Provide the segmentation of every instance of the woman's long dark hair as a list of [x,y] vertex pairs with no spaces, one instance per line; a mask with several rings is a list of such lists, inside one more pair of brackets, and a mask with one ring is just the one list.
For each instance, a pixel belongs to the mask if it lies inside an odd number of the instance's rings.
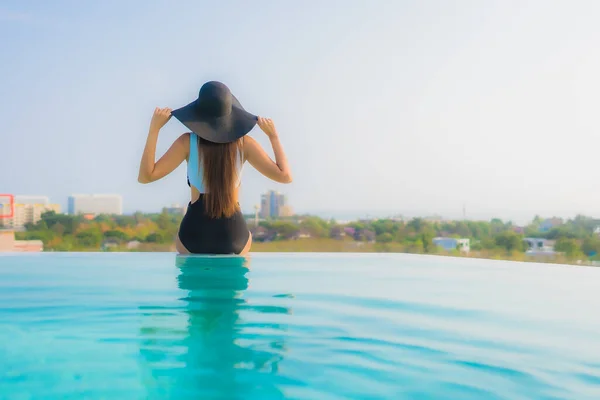
[[206,191],[204,204],[208,215],[213,218],[226,217],[232,216],[240,208],[236,197],[236,184],[238,180],[238,174],[237,163],[242,161],[240,158],[242,142],[242,138],[230,143],[216,143],[210,142],[198,137],[198,151],[203,167],[203,178]]

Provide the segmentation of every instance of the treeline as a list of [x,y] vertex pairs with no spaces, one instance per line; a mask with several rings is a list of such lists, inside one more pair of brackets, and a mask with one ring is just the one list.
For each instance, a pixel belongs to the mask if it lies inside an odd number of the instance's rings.
[[[351,242],[352,246],[344,248],[353,249],[365,245],[372,246],[373,250],[433,254],[448,252],[434,245],[434,237],[469,238],[471,252],[483,256],[502,258],[518,258],[529,249],[525,238],[537,238],[551,240],[555,250],[568,259],[600,259],[600,235],[595,233],[600,225],[600,220],[581,216],[548,227],[544,219],[537,217],[528,226],[522,227],[497,219],[489,221],[458,221],[434,222],[421,218],[402,221],[387,219],[358,221],[342,224],[312,216],[299,216],[284,220],[262,220],[257,227],[250,217],[248,224],[255,242],[281,242],[306,239],[307,246],[317,239],[325,239]],[[59,214],[52,212],[44,213],[39,223],[26,225],[26,232],[17,232],[17,239],[38,239],[43,241],[46,250],[63,251],[72,251],[110,249],[119,250],[149,250],[158,251],[172,249],[182,215],[169,214],[165,208],[161,213],[151,214],[138,213],[128,216],[100,215],[91,220],[78,216]],[[304,251],[314,251],[308,247]]]
[[470,250],[477,254],[499,258],[518,258],[530,248],[525,238],[547,239],[564,258],[572,260],[579,259],[600,259],[600,236],[596,231],[600,224],[600,220],[582,216],[578,216],[559,225],[544,229],[542,226],[545,220],[537,216],[527,227],[519,227],[510,222],[494,219],[490,221],[460,221],[432,222],[422,218],[415,218],[409,221],[398,221],[386,219],[353,222],[345,224],[339,224],[334,221],[326,221],[316,217],[308,216],[297,219],[284,221],[278,220],[260,222],[258,227],[251,227],[255,241],[267,241],[290,240],[306,238],[327,238],[375,243],[378,251],[394,251],[437,254],[447,252],[432,244],[435,237],[464,238],[470,239]]
[[130,216],[122,215],[99,215],[90,220],[78,215],[57,214],[53,211],[42,214],[40,222],[33,224],[27,224],[25,232],[17,232],[16,238],[22,240],[43,240],[45,250],[68,251],[99,250],[104,247],[119,250],[136,250],[158,250],[170,248],[174,241],[182,216],[169,214],[164,209],[162,213],[154,214],[148,214],[136,213]]

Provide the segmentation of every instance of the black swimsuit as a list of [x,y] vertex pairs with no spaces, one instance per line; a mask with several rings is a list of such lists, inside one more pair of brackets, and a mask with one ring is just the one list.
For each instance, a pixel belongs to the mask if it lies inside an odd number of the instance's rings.
[[[202,166],[199,162],[197,143],[200,139],[194,134],[190,132],[190,152],[188,162],[188,185],[191,186],[190,179],[201,193],[199,199],[193,203],[189,203],[187,211],[181,223],[178,236],[181,242],[190,253],[213,254],[239,254],[245,247],[249,239],[250,233],[240,209],[230,217],[213,218],[207,215],[204,203],[205,195],[202,180],[202,174],[200,170]],[[240,153],[240,168],[243,163],[243,158]]]
[[205,194],[200,194],[200,198],[193,203],[189,203],[186,213],[181,223],[179,231],[179,239],[184,246],[190,253],[203,254],[240,254],[247,244],[250,234],[245,219],[240,210],[230,217],[212,218],[206,214],[204,202]]

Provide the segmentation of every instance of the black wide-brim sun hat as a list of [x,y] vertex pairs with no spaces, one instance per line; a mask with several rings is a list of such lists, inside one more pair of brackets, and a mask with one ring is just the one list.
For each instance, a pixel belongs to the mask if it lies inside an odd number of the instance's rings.
[[252,130],[258,121],[258,117],[246,111],[238,100],[224,83],[211,81],[204,84],[201,88],[197,99],[184,107],[172,111],[171,115],[177,119],[185,126],[198,136],[208,141],[216,143],[228,143],[233,142],[242,137]]

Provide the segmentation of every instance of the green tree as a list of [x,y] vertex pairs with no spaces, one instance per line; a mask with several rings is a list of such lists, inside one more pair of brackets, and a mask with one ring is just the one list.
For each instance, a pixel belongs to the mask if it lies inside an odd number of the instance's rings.
[[478,242],[482,249],[491,250],[498,248],[495,238],[491,237],[487,237]]
[[352,222],[347,226],[354,228],[356,232],[361,231],[362,231],[367,228],[366,224],[365,224],[361,222]]
[[153,232],[146,236],[145,241],[151,243],[160,243],[164,242],[165,238],[164,235],[159,232]]
[[163,209],[163,210],[159,215],[156,221],[159,228],[159,229],[164,230],[168,229],[172,222],[169,214],[168,214],[166,209]]
[[455,225],[455,229],[454,230],[456,234],[462,238],[467,238],[472,236],[472,234],[471,230],[468,225],[468,224],[462,221],[457,221]]
[[408,227],[416,233],[419,233],[424,227],[427,223],[424,219],[420,218],[413,218],[407,225]]
[[70,251],[74,249],[73,241],[73,237],[69,235],[62,238],[61,242],[52,247],[52,250],[57,251]]
[[393,241],[393,237],[391,233],[389,232],[384,232],[376,236],[376,242],[381,243],[389,243]]
[[583,242],[581,247],[584,254],[591,256],[598,254],[600,254],[600,237],[593,235],[594,236],[587,237]]
[[408,237],[409,234],[409,230],[406,225],[402,224],[400,224],[397,229],[394,235],[394,240],[397,242],[401,243],[405,241]]
[[422,238],[418,238],[417,240],[413,240],[407,241],[405,249],[408,253],[419,254],[425,253],[424,252],[424,244]]
[[52,232],[47,230],[45,231],[34,231],[16,232],[14,237],[18,240],[41,240],[45,244],[49,242],[53,236]]
[[66,227],[59,222],[58,222],[51,227],[51,231],[55,233],[55,234],[59,236],[63,236],[66,230]]
[[103,214],[99,214],[94,217],[94,222],[100,223],[104,223],[109,225],[116,225],[115,221],[114,220],[111,215]]
[[491,220],[490,225],[490,231],[492,235],[496,235],[503,232],[507,231],[508,229],[506,225],[501,219],[495,218]]
[[470,249],[473,251],[479,251],[483,250],[483,246],[481,242],[480,241],[476,241],[471,244]]
[[142,213],[138,211],[134,213],[133,218],[135,222],[136,225],[143,223],[146,219],[146,218],[143,213]]
[[124,241],[129,240],[129,238],[127,234],[121,231],[117,230],[109,230],[105,232],[104,232],[103,236],[107,239],[115,239],[120,241]]
[[495,236],[495,242],[497,246],[502,248],[506,250],[509,254],[515,251],[523,251],[525,248],[525,244],[523,240],[523,237],[519,235],[512,231],[505,231]]
[[399,224],[397,222],[390,220],[377,220],[372,223],[372,229],[375,231],[376,235],[380,235],[384,233],[389,233],[393,236],[399,228]]
[[98,248],[102,241],[102,233],[98,230],[93,228],[78,232],[75,236],[76,242],[79,247],[88,248]]
[[430,232],[425,232],[421,234],[420,239],[422,243],[422,247],[424,252],[427,253],[431,252],[435,246],[433,245],[433,241],[434,235]]
[[73,234],[79,225],[82,220],[80,216],[76,216],[63,214],[58,214],[53,211],[49,211],[42,214],[41,219],[32,229],[39,230],[46,230],[53,227],[54,225],[59,224],[63,226],[64,228],[63,234]]
[[113,217],[117,226],[121,228],[131,227],[135,227],[137,224],[136,218],[133,216],[122,215],[118,215]]
[[308,232],[315,237],[328,237],[330,233],[330,224],[326,221],[320,218],[316,217],[309,217],[304,219],[300,224],[300,227]]
[[575,239],[571,238],[561,237],[556,242],[554,247],[556,251],[564,253],[567,258],[572,259],[581,257],[582,253],[578,243]]

